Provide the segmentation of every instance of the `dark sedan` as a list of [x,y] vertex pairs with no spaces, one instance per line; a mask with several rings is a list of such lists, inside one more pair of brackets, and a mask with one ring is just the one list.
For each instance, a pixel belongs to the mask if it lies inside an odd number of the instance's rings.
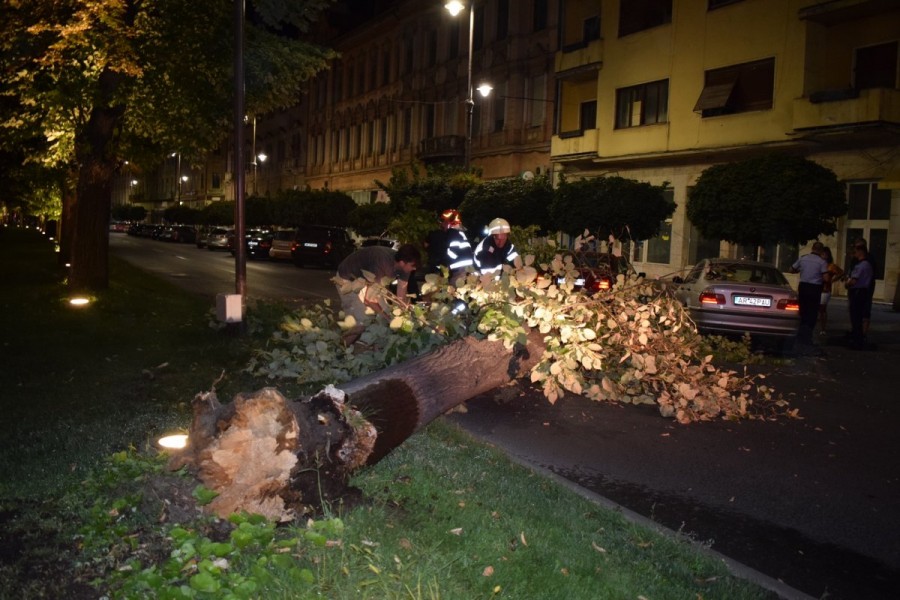
[[[247,259],[266,260],[270,258],[269,253],[273,243],[274,232],[267,230],[250,230],[245,233],[245,246]],[[233,234],[229,240],[229,250],[233,256],[235,252],[233,238]]]

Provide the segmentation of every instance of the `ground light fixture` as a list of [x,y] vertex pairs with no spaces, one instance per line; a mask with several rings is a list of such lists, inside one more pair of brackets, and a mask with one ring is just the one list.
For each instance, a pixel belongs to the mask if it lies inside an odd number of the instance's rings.
[[186,434],[180,433],[178,434],[170,434],[162,437],[157,440],[157,444],[161,447],[167,449],[184,449],[187,445],[189,436]]

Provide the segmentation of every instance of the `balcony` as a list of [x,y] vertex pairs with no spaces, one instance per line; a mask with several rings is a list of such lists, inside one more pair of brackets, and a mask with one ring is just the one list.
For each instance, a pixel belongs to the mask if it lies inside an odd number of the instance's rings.
[[418,156],[423,162],[460,162],[464,160],[466,140],[464,136],[450,135],[428,138],[420,141]]
[[558,135],[554,135],[551,140],[551,157],[555,160],[563,160],[591,156],[596,157],[598,152],[598,129],[590,129],[576,132],[565,132]]
[[793,101],[793,119],[792,126],[795,131],[836,128],[862,124],[883,123],[900,124],[900,90],[885,88],[874,88],[861,90],[844,90],[832,92],[820,92],[805,98],[800,98]]
[[557,52],[555,59],[555,70],[557,74],[572,73],[585,69],[592,70],[597,70],[603,62],[603,40],[597,39],[580,45],[568,46],[561,52]]

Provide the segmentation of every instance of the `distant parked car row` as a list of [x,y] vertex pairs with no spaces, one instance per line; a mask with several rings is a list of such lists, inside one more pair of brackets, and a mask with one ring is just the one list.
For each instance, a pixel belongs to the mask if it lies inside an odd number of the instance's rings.
[[128,235],[140,237],[146,237],[163,241],[183,243],[195,243],[197,234],[195,228],[191,226],[182,225],[168,226],[164,225],[142,224],[131,224],[127,230]]

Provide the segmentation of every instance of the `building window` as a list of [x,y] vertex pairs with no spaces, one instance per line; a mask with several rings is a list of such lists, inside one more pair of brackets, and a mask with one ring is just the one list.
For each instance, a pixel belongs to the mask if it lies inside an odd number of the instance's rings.
[[428,67],[432,67],[436,64],[437,58],[437,33],[434,29],[426,33],[426,63]]
[[427,139],[435,136],[435,106],[432,104],[427,104],[424,108],[424,138]]
[[449,36],[448,53],[448,59],[454,59],[459,56],[460,44],[460,25],[459,20],[454,20],[450,23],[448,35]]
[[586,130],[596,129],[596,123],[597,101],[595,100],[580,103],[580,118],[579,116],[580,129],[582,132]]
[[382,69],[382,74],[381,81],[382,85],[388,85],[390,82],[391,54],[390,47],[386,47],[382,52],[382,59],[381,63]]
[[[657,236],[648,240],[646,244],[647,250],[647,255],[646,262],[661,264],[668,264],[671,259],[671,242],[672,224],[670,219],[664,221],[660,226],[660,230]],[[672,191],[667,191],[665,194],[672,195]]]
[[668,80],[662,80],[630,87],[618,89],[616,96],[616,122],[614,126],[618,129],[667,122]]
[[533,32],[541,31],[547,28],[548,22],[548,4],[547,0],[534,0],[533,23]]
[[619,25],[619,37],[621,37],[661,25],[671,23],[672,19],[672,0],[620,0]]
[[848,187],[847,239],[848,247],[848,259],[852,256],[849,247],[857,238],[867,239],[869,254],[872,259],[876,279],[881,280],[885,279],[885,262],[887,254],[887,236],[891,212],[891,191],[887,189],[879,189],[876,183],[850,183]]
[[350,64],[347,68],[347,98],[352,98],[354,95],[354,90],[355,76],[354,65]]
[[343,69],[339,64],[335,69],[333,76],[334,78],[334,96],[335,102],[343,100]]
[[506,39],[508,34],[509,18],[509,0],[498,0],[496,38],[498,41]]
[[505,126],[506,100],[505,96],[506,92],[506,88],[505,83],[497,87],[494,91],[492,106],[493,110],[493,121],[492,132],[502,132]]
[[529,126],[534,127],[540,126],[544,124],[546,116],[547,105],[546,98],[546,75],[540,75],[530,80],[530,93],[528,122]]
[[699,112],[705,117],[771,109],[773,104],[775,62],[773,58],[711,70],[705,72],[704,88],[694,108],[694,112]]
[[475,9],[474,26],[472,44],[474,50],[479,50],[483,47],[484,37],[484,32],[485,10],[484,5],[477,5]]
[[410,146],[412,137],[412,109],[407,108],[403,112],[403,142],[402,147],[407,148]]
[[405,74],[411,73],[413,68],[413,64],[414,50],[412,37],[408,37],[404,38],[403,45],[403,50],[402,73]]
[[799,248],[796,244],[782,243],[777,244],[773,243],[769,243],[761,246],[751,245],[736,245],[736,258],[744,260],[753,260],[773,264],[782,272],[789,272],[793,264],[799,256]]
[[898,41],[861,48],[857,48],[854,53],[854,88],[859,89],[882,88],[897,88]]
[[472,117],[472,136],[476,137],[481,134],[481,127],[482,113],[481,104],[477,103],[473,106]]
[[594,40],[600,39],[600,18],[599,14],[583,20],[582,35],[582,41],[586,44]]

